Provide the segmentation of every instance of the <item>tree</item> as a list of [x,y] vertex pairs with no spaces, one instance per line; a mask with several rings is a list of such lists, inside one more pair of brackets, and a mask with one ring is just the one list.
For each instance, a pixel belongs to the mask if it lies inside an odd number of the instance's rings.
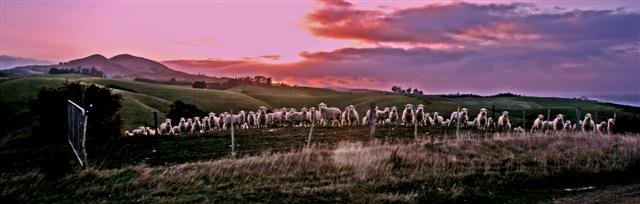
[[106,145],[111,141],[120,138],[121,119],[119,113],[121,96],[113,93],[107,88],[103,88],[93,85],[88,86],[75,82],[54,89],[48,88],[44,88],[39,91],[37,98],[29,102],[29,108],[35,117],[35,124],[33,128],[33,134],[37,141],[35,159],[43,170],[49,175],[58,176],[67,173],[71,168],[73,155],[67,142],[67,100],[73,101],[88,111],[87,129],[86,136],[86,148],[89,156],[97,152],[101,152]]
[[198,88],[202,89],[207,88],[207,85],[205,81],[194,81],[192,85],[193,88]]
[[185,117],[185,118],[205,115],[205,112],[201,110],[194,105],[185,103],[179,100],[177,100],[169,107],[170,109],[168,113],[167,112],[167,117],[169,118],[177,124],[181,117]]

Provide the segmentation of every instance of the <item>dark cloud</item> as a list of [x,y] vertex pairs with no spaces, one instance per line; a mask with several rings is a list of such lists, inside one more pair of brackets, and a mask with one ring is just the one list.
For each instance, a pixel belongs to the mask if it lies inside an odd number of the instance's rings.
[[[532,4],[495,4],[481,5],[469,3],[434,4],[390,11],[374,10],[360,10],[348,2],[336,1],[322,1],[321,5],[307,16],[310,32],[319,36],[368,42],[372,47],[366,48],[345,48],[322,52],[300,52],[303,58],[300,62],[284,64],[269,64],[247,61],[219,66],[219,62],[212,62],[206,73],[220,75],[267,74],[279,79],[302,85],[359,87],[387,89],[394,84],[421,88],[431,93],[458,92],[469,92],[488,94],[504,91],[512,91],[525,94],[550,94],[559,95],[592,94],[620,94],[637,93],[640,87],[640,14],[623,10],[559,10],[542,12]],[[180,63],[187,68],[190,64]]]
[[307,15],[308,28],[314,35],[342,39],[359,40],[372,43],[398,43],[418,45],[452,45],[463,46],[491,43],[519,43],[526,42],[533,43],[543,41],[568,41],[605,40],[620,41],[638,37],[638,27],[640,20],[640,14],[621,10],[609,10],[587,11],[582,10],[570,11],[543,12],[536,10],[535,5],[518,3],[510,4],[491,4],[483,5],[461,2],[463,3],[433,4],[420,7],[395,10],[387,13],[375,10],[360,10],[350,6],[335,6],[331,4],[320,7]]

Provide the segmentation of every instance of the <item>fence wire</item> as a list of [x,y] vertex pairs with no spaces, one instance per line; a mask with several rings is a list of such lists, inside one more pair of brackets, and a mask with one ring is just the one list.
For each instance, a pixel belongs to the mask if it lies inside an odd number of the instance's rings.
[[68,141],[72,148],[72,149],[81,165],[84,166],[86,165],[86,159],[85,142],[86,130],[87,114],[85,110],[81,107],[68,99],[67,113],[68,127]]

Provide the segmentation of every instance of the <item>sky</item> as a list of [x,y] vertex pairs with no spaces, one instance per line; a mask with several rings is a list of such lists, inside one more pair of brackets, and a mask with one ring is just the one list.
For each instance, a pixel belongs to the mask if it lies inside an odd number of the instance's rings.
[[420,88],[426,93],[465,93],[492,94],[509,91],[527,95],[573,96],[590,95],[618,95],[637,94],[640,89],[640,1],[563,1],[559,0],[521,1],[352,1],[330,0],[316,1],[258,0],[236,1],[68,1],[22,1],[0,0],[0,60],[13,57],[13,62],[38,63],[67,61],[95,54],[110,56],[126,53],[159,61],[177,70],[218,76],[269,75],[278,81],[307,86],[380,89],[387,90],[393,85]]

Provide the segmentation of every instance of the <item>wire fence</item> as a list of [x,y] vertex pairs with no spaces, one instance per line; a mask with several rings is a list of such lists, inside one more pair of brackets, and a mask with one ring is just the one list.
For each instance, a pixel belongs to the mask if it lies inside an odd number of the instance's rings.
[[68,141],[75,155],[81,166],[85,166],[87,161],[86,154],[85,144],[86,138],[87,116],[87,112],[81,107],[75,103],[68,99],[67,109],[68,135]]

